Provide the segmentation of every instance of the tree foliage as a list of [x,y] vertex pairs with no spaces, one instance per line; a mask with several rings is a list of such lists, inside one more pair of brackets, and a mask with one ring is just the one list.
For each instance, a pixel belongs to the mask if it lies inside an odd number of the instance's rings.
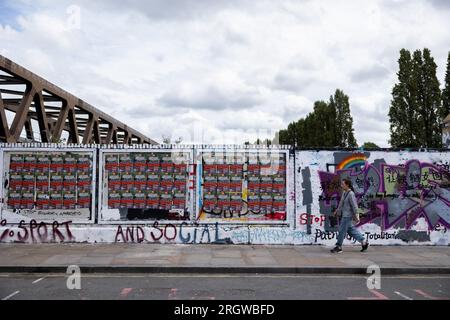
[[275,139],[278,138],[280,144],[287,144],[302,147],[357,147],[356,140],[354,136],[353,121],[350,111],[349,97],[341,90],[337,89],[335,93],[328,102],[322,101],[316,101],[313,107],[313,111],[305,117],[293,122],[288,125],[287,129],[280,130],[277,134]]
[[373,148],[378,148],[380,147],[376,144],[372,142],[365,142],[362,146],[362,148],[367,149],[371,149],[369,148],[375,149]]
[[442,111],[444,113],[440,116],[444,118],[449,114],[450,114],[450,52],[448,53],[447,66],[445,80],[444,88],[442,92]]
[[399,64],[398,81],[392,91],[392,98],[389,111],[390,131],[390,142],[393,147],[420,147],[437,148],[441,147],[442,139],[441,125],[443,118],[447,115],[441,103],[441,93],[438,80],[436,74],[437,66],[431,54],[430,50],[425,48],[423,51],[417,50],[412,54],[407,50],[403,48],[400,52]]

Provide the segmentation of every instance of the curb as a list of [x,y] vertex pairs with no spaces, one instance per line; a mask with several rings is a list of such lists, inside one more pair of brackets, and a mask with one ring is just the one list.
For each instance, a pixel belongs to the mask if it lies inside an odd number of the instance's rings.
[[[124,265],[110,266],[94,266],[80,266],[81,272],[84,273],[158,273],[181,274],[351,274],[368,275],[367,269],[362,267],[266,267],[168,267],[146,266],[128,266]],[[450,268],[442,267],[425,267],[427,268],[402,267],[398,268],[394,267],[389,267],[385,268],[381,267],[381,275],[450,275]],[[62,273],[66,274],[67,266],[0,266],[0,273]]]

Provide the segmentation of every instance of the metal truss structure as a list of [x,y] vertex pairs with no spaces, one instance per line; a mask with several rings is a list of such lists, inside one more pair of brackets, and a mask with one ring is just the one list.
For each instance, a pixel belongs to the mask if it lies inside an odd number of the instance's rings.
[[26,142],[59,143],[63,142],[80,144],[156,144],[158,143],[78,98],[4,57],[0,55],[0,141],[9,143]]

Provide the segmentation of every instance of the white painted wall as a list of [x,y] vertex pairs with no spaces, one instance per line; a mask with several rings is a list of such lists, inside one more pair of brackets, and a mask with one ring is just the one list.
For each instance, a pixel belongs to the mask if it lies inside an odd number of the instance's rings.
[[[114,224],[84,224],[66,223],[66,217],[55,219],[60,225],[55,227],[51,221],[31,223],[29,218],[19,226],[17,219],[11,221],[10,213],[4,215],[2,203],[2,223],[0,227],[0,242],[23,242],[27,243],[58,242],[100,243],[129,242],[152,243],[156,242],[165,243],[223,243],[246,244],[319,244],[331,246],[335,243],[337,234],[333,232],[326,233],[324,227],[319,220],[313,220],[310,235],[307,231],[307,226],[300,223],[300,215],[306,212],[306,207],[302,203],[302,176],[299,170],[306,167],[310,167],[313,199],[310,212],[315,216],[320,217],[319,197],[321,193],[318,171],[326,171],[326,164],[334,162],[333,155],[334,151],[297,151],[289,161],[288,200],[288,217],[287,226],[219,223],[197,224],[193,222],[153,225],[153,222],[137,222],[129,223],[125,221]],[[371,223],[363,225],[360,229],[373,245],[450,245],[450,230],[441,225],[430,231],[424,218],[419,218],[411,228],[412,232],[420,232],[429,237],[430,241],[411,241],[407,242],[395,238],[402,229],[394,227],[383,231],[377,224]],[[423,162],[437,162],[445,164],[450,164],[450,153],[444,152],[410,152],[406,151],[398,152],[376,151],[371,153],[368,161],[372,162],[376,159],[383,159],[389,164],[400,164],[410,160],[416,159]],[[104,220],[117,219],[117,212],[103,210]],[[346,240],[345,244],[352,244],[351,240]],[[3,161],[3,157],[0,158],[0,165]]]

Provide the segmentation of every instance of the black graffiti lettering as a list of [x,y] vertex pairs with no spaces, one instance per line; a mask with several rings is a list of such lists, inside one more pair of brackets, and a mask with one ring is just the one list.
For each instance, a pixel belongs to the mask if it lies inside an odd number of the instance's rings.
[[316,244],[317,242],[317,240],[332,240],[332,239],[336,238],[337,233],[333,232],[325,231],[319,230],[321,229],[316,229],[315,240]]
[[123,242],[127,243],[128,242],[136,243],[140,243],[144,241],[145,240],[145,236],[143,228],[139,226],[134,227],[136,226],[127,227],[124,234],[124,232],[122,226],[118,226],[118,228],[116,232],[115,242],[118,242],[119,238],[120,235],[121,237]]
[[183,227],[189,225],[185,222],[182,222],[180,226],[179,235],[180,233],[180,238],[183,243],[189,243],[189,242],[191,238],[191,236],[190,231],[187,235],[187,237],[184,237],[183,232]]
[[398,237],[397,233],[388,233],[384,232],[378,233],[374,233],[366,232],[366,241],[373,240],[385,240],[394,239],[398,239]]
[[227,218],[227,212],[229,217],[229,218],[233,218],[233,211],[231,210],[224,210],[223,213],[223,217],[226,218]]
[[125,237],[123,233],[123,230],[121,226],[118,226],[116,233],[115,240],[115,242],[118,242],[119,240],[119,236],[121,236],[123,242],[126,242]]
[[195,244],[197,240],[197,229],[198,223],[196,227],[194,230],[194,234],[193,243]]
[[136,229],[136,235],[137,241],[138,243],[142,243],[145,239],[145,235],[144,231],[142,227],[138,226]]
[[[9,230],[7,228],[6,231],[5,229],[0,237],[0,241],[2,241],[8,234]],[[3,220],[1,220],[0,225],[1,226],[3,227],[6,226],[7,222],[5,219]]]
[[[65,222],[60,224],[56,221],[49,223],[43,221],[38,223],[36,220],[31,220],[27,224],[24,219],[19,222],[17,233],[8,229],[5,231],[9,231],[9,236],[12,237],[17,234],[17,238],[15,241],[22,243],[27,243],[31,237],[31,243],[37,243],[38,241],[42,243],[49,242],[56,242],[56,235],[61,240],[59,241],[64,241],[66,238],[58,228],[63,225],[66,227],[66,232],[69,238],[72,239],[72,234],[70,230],[70,225],[72,221]],[[49,229],[51,223],[52,238],[49,237]]]
[[151,232],[151,236],[154,241],[158,241],[163,237],[164,233],[163,229],[162,229],[158,227],[159,225],[158,221],[155,221],[153,225],[153,228],[159,231],[160,233],[160,234],[157,238],[152,230]]
[[70,224],[71,226],[72,221],[68,221],[61,224],[61,225],[65,226],[67,235],[70,241],[71,240],[74,238],[70,229]]
[[53,241],[56,242],[56,236],[58,236],[61,242],[64,241],[65,237],[64,236],[59,230],[59,226],[60,226],[58,222],[56,221],[54,221],[52,225],[52,229]]
[[435,226],[433,230],[439,232],[443,232],[445,234],[447,231],[447,227],[443,225],[439,224],[435,225]]
[[140,243],[144,241],[145,237],[143,229],[141,227],[137,226],[126,227],[125,232],[124,231],[122,226],[118,226],[117,230],[116,231],[115,242],[119,242],[119,235],[124,243],[131,242],[136,243],[134,242]]
[[208,243],[212,242],[211,241],[209,229],[207,224],[206,224],[203,229],[202,234],[200,239],[200,243],[202,243],[204,235],[206,234],[208,238],[207,244]]
[[134,227],[127,227],[126,230],[125,239],[126,237],[126,242],[134,242]]
[[34,228],[35,230],[38,226],[37,222],[35,221],[37,220],[31,220],[30,223],[30,232],[33,244],[34,243],[36,242],[34,235]]
[[323,240],[322,237],[322,231],[318,229],[316,229],[315,240],[316,243],[318,239]]
[[220,238],[219,235],[219,224],[217,221],[215,224],[215,242],[224,242],[228,239],[222,238]]
[[[164,231],[164,235],[167,240],[174,240],[177,236],[177,229],[173,224],[169,224],[165,226]],[[167,233],[168,228],[171,228],[173,230],[173,234],[172,237],[168,237],[168,231]]]
[[[45,242],[47,239],[48,235],[47,224],[43,222],[41,222],[38,227],[37,229],[37,233],[39,238],[41,242]],[[43,229],[44,230],[43,234],[41,234],[41,230]]]

